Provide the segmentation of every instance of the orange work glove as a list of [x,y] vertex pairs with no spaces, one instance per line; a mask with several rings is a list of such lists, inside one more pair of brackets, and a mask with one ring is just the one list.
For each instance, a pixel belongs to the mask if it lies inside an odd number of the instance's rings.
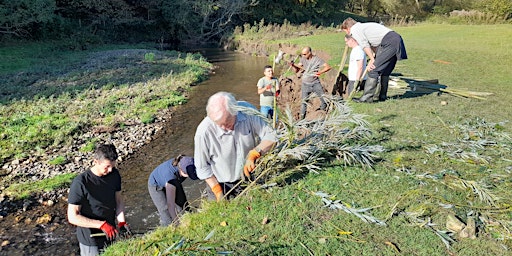
[[118,236],[118,232],[116,228],[105,221],[101,226],[100,229],[105,233],[108,240],[113,240]]
[[222,199],[224,195],[223,194],[223,190],[220,184],[218,183],[211,188],[211,189],[215,196],[218,203],[221,199]]
[[255,161],[262,155],[259,153],[254,149],[250,151],[249,151],[246,162],[244,166],[244,174],[246,177],[250,177],[250,173],[251,173],[254,171],[255,167]]

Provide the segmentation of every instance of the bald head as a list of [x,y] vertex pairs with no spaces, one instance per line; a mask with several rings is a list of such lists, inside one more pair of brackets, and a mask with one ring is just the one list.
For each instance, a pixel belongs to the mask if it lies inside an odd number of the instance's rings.
[[303,48],[301,52],[301,55],[305,58],[310,59],[312,57],[311,48],[312,47],[307,46]]

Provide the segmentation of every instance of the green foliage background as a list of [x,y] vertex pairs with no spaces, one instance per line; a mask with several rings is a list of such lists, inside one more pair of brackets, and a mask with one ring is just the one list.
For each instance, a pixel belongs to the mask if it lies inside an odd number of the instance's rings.
[[281,24],[286,21],[296,24],[307,22],[324,26],[338,25],[348,16],[358,16],[360,20],[370,20],[381,21],[400,20],[410,22],[421,21],[433,14],[445,16],[453,10],[475,10],[480,13],[474,15],[496,16],[500,23],[511,18],[512,4],[509,0],[469,0],[465,1],[451,0],[438,1],[430,0],[381,0],[367,1],[345,0],[257,0],[146,0],[142,1],[120,0],[106,0],[102,1],[90,0],[2,0],[0,4],[0,42],[23,39],[31,41],[55,39],[68,41],[68,49],[83,50],[99,43],[114,43],[125,42],[130,43],[151,41],[160,43],[161,47],[176,48],[180,43],[197,44],[206,42],[217,43],[224,37],[229,35],[234,27],[247,23],[252,24],[261,20],[271,24]]

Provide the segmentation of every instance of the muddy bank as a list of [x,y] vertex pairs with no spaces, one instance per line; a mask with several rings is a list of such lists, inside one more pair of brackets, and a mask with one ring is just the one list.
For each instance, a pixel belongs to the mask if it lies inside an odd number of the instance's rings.
[[[292,44],[278,44],[274,50],[270,49],[265,45],[261,43],[254,43],[240,43],[238,51],[252,55],[263,56],[271,59],[280,50],[284,52],[284,58],[277,64],[275,64],[275,76],[279,78],[281,93],[278,99],[278,107],[282,110],[290,108],[295,120],[299,118],[301,99],[301,74],[294,74],[288,63],[292,61],[300,62],[300,53],[305,46]],[[335,88],[335,82],[339,68],[333,65],[331,70],[320,77],[322,85],[326,94],[341,94],[337,91],[333,92],[333,88]],[[317,99],[313,99],[308,107],[306,118],[315,118],[325,112],[323,111],[317,111],[321,102]],[[312,49],[313,54],[318,56],[328,63],[331,57],[326,53],[316,49]]]

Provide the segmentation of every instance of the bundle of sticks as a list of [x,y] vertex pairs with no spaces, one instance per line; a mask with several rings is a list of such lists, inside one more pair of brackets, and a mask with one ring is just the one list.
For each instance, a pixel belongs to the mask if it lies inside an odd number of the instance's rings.
[[438,79],[433,79],[429,80],[421,79],[408,78],[400,76],[391,76],[389,83],[389,88],[400,89],[405,90],[411,93],[425,94],[434,93],[448,93],[455,96],[459,97],[470,98],[477,98],[475,99],[485,100],[484,96],[489,96],[493,94],[488,92],[479,92],[460,89],[449,89],[448,86],[440,84],[439,83]]

